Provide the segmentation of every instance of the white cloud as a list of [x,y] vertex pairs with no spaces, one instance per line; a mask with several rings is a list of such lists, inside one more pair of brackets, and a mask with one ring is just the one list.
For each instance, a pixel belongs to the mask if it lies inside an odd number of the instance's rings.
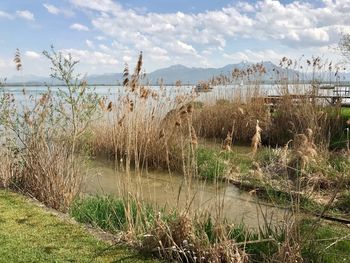
[[71,54],[73,58],[80,61],[85,64],[94,65],[113,65],[118,64],[118,61],[113,55],[101,52],[85,50],[77,49],[64,49],[59,51],[61,51],[64,55]]
[[14,19],[12,18],[14,18],[13,15],[10,14],[6,12],[0,10],[0,18]]
[[106,39],[106,37],[102,36],[96,36],[95,39],[101,41]]
[[125,55],[124,57],[123,55],[123,62],[126,63],[130,63],[131,62],[133,58],[130,56]]
[[86,44],[89,48],[93,49],[95,46],[93,42],[94,41],[86,40]]
[[276,63],[284,56],[288,56],[288,54],[284,54],[282,55],[279,53],[275,51],[270,49],[264,50],[257,50],[245,49],[245,50],[228,54],[229,53],[224,53],[224,55],[223,56],[231,61],[236,62],[246,61],[253,62],[260,62],[264,61],[269,60]]
[[34,14],[27,10],[20,10],[16,11],[16,14],[17,16],[27,20],[33,21],[35,20],[34,15]]
[[110,48],[103,44],[100,44],[99,47],[102,51],[107,52],[111,51],[110,50]]
[[244,12],[253,12],[255,11],[255,7],[252,5],[246,2],[238,2],[237,7],[240,10]]
[[131,9],[126,9],[117,3],[110,0],[70,0],[74,5],[99,12],[92,21],[93,25],[107,35],[114,37],[120,34],[126,43],[128,36],[147,36],[148,40],[157,45],[163,41],[173,42],[177,40],[187,43],[195,48],[193,44],[211,46],[216,45],[225,46],[232,37],[246,36],[261,39],[270,39],[279,41],[283,44],[292,47],[298,45],[304,46],[321,45],[335,41],[334,37],[331,37],[331,33],[335,26],[342,27],[350,24],[350,17],[346,12],[350,7],[349,1],[324,1],[324,6],[318,7],[306,2],[294,2],[287,4],[271,0],[258,1],[254,6],[245,2],[238,2],[235,6],[230,6],[214,11],[208,11],[196,14],[186,14],[181,12],[173,13],[149,13],[143,14]]
[[79,31],[89,31],[89,28],[87,26],[77,23],[75,23],[71,25],[70,28],[71,29]]
[[[72,5],[51,4],[45,0],[42,9],[54,15],[67,16],[74,14],[74,10],[79,10],[79,14],[85,14],[90,21],[82,24],[71,22],[70,29],[81,31],[92,31],[97,33],[85,41],[85,48],[77,49],[66,49],[65,52],[70,51],[75,57],[80,59],[84,68],[91,70],[95,65],[97,71],[112,68],[117,64],[121,66],[123,61],[130,63],[135,62],[139,51],[144,51],[145,65],[148,70],[178,63],[186,64],[190,66],[209,65],[217,66],[234,61],[248,60],[256,62],[266,60],[278,61],[284,55],[294,57],[320,52],[333,55],[333,53],[326,51],[328,46],[334,46],[338,41],[341,32],[350,32],[350,0],[325,0],[319,1],[317,7],[314,1],[289,1],[259,0],[251,2],[243,1],[230,1],[233,3],[220,9],[189,13],[179,12],[158,13],[154,12],[146,12],[137,8],[127,8],[117,0],[68,0]],[[0,18],[13,19],[20,17],[34,21],[34,15],[26,10],[11,13],[0,11]],[[33,51],[28,51],[24,53],[25,59],[33,61],[40,55]],[[99,67],[99,63],[106,66]]]
[[78,7],[82,7],[86,8],[103,12],[112,12],[116,13],[122,10],[121,6],[115,2],[114,2],[111,0],[70,0],[73,4],[74,5]]
[[36,58],[40,58],[41,56],[42,55],[34,51],[26,51],[25,54],[26,57],[36,59]]
[[53,5],[47,4],[44,3],[43,5],[47,10],[49,13],[54,14],[56,15],[60,13],[60,9]]
[[[8,67],[8,66],[5,60],[1,58],[0,59],[0,68],[4,68]],[[0,76],[0,77],[4,77],[2,76]]]
[[74,16],[74,12],[68,9],[60,8],[57,7],[51,4],[48,4],[44,3],[43,5],[47,10],[50,13],[55,15],[62,14],[66,16],[67,17],[69,17]]
[[177,42],[171,43],[170,42],[169,46],[172,50],[174,53],[181,54],[195,54],[197,53],[194,47],[179,40],[175,41]]

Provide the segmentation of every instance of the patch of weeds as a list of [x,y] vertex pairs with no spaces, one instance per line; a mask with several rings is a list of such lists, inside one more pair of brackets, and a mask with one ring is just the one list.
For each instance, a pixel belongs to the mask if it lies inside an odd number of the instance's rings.
[[301,209],[311,212],[321,212],[323,208],[323,206],[319,204],[305,196],[301,195],[297,196],[297,194],[295,193],[290,193],[278,190],[277,190],[271,186],[262,186],[264,187],[260,187],[258,192],[257,193],[258,197],[261,199],[274,204],[282,206],[289,207],[294,204],[295,205],[299,205]]
[[350,213],[350,191],[345,191],[345,192],[341,194],[337,201],[335,202],[333,207],[338,210],[344,213],[349,215]]
[[341,110],[341,115],[345,120],[350,119],[350,108],[346,107],[342,107]]
[[264,167],[270,165],[270,164],[278,162],[279,158],[279,154],[277,151],[273,151],[272,148],[266,148],[266,147],[264,148],[258,152],[257,159],[257,160],[262,167]]
[[226,161],[230,163],[230,165],[233,165],[239,168],[239,172],[243,174],[247,173],[251,168],[252,164],[252,160],[248,155],[236,153],[235,151],[230,152],[226,151],[220,153],[220,157]]
[[[91,196],[79,199],[74,201],[70,211],[71,216],[75,218],[78,222],[90,224],[94,226],[110,232],[115,232],[127,230],[128,225],[136,225],[144,227],[153,222],[155,218],[155,210],[151,205],[143,203],[141,204],[133,200],[127,200],[110,196]],[[162,220],[167,221],[171,220],[176,217],[176,212],[168,213],[162,216]],[[160,212],[164,212],[164,209],[160,209]]]
[[330,224],[320,223],[314,229],[312,224],[314,224],[312,220],[304,220],[301,226],[301,233],[311,233],[309,240],[306,240],[302,247],[302,254],[305,262],[320,262],[329,263],[346,262],[350,262],[350,229],[339,224]]
[[198,175],[203,178],[210,180],[213,180],[218,177],[222,177],[224,174],[227,165],[224,161],[219,155],[218,152],[212,149],[203,148],[199,148],[197,151],[197,157]]
[[348,171],[350,166],[350,161],[348,157],[341,155],[332,155],[329,160],[329,164],[337,171],[341,173],[344,173]]
[[75,218],[78,222],[87,223],[99,228],[106,230],[114,232],[120,230],[124,227],[126,222],[126,218],[125,209],[123,201],[119,199],[115,199],[108,197],[103,197],[96,196],[92,197],[88,197],[83,199],[79,199],[75,200],[71,207],[70,212],[71,216]]
[[242,224],[235,226],[231,229],[231,233],[230,237],[239,243],[244,244],[245,250],[250,256],[250,262],[264,262],[267,258],[271,258],[278,250],[278,243],[282,243],[285,239],[285,235],[283,229],[277,226],[273,226],[268,223],[262,227],[256,230],[248,229],[242,222]]

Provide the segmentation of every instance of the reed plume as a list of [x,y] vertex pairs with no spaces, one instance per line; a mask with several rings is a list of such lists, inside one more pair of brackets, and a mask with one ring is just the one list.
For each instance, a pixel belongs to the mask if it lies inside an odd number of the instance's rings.
[[252,148],[253,156],[255,156],[259,147],[261,146],[261,134],[262,130],[259,125],[259,120],[257,120],[256,125],[256,131],[252,139]]
[[21,55],[20,50],[17,48],[15,53],[14,60],[13,60],[16,66],[16,70],[18,71],[22,70],[22,66]]
[[123,73],[123,86],[126,87],[129,85],[129,70],[128,65],[126,62],[125,65]]

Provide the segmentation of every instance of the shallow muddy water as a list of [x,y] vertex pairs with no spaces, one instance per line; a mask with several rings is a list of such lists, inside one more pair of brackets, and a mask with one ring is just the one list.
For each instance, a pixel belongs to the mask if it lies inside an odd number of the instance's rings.
[[[191,186],[187,189],[183,176],[174,174],[171,175],[166,172],[155,171],[147,173],[145,171],[140,177],[135,173],[131,173],[128,177],[124,171],[119,171],[114,168],[114,161],[96,160],[91,162],[89,172],[84,183],[84,192],[90,194],[99,194],[120,196],[124,188],[133,195],[137,195],[147,202],[153,203],[161,207],[182,209],[186,207],[186,200],[190,200],[190,211],[200,213],[208,212],[213,215],[222,215],[232,222],[238,224],[242,222],[251,227],[256,227],[263,224],[262,212],[275,224],[283,220],[286,211],[269,206],[258,205],[255,198],[248,193],[240,190],[236,187],[227,183],[221,182],[213,183],[200,180],[192,180]],[[218,208],[223,206],[223,209]]]

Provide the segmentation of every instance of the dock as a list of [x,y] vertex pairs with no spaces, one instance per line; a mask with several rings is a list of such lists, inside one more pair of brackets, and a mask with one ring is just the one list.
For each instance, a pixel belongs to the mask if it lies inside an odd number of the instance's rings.
[[[303,101],[309,101],[314,103],[317,101],[323,101],[330,105],[340,105],[343,107],[350,107],[350,86],[323,85],[316,88],[314,94],[297,94],[275,95],[271,95],[260,97],[252,98],[253,102],[259,101],[273,108],[278,104],[282,103],[284,99],[288,98],[297,104]],[[322,94],[324,90],[331,91],[332,94]]]

